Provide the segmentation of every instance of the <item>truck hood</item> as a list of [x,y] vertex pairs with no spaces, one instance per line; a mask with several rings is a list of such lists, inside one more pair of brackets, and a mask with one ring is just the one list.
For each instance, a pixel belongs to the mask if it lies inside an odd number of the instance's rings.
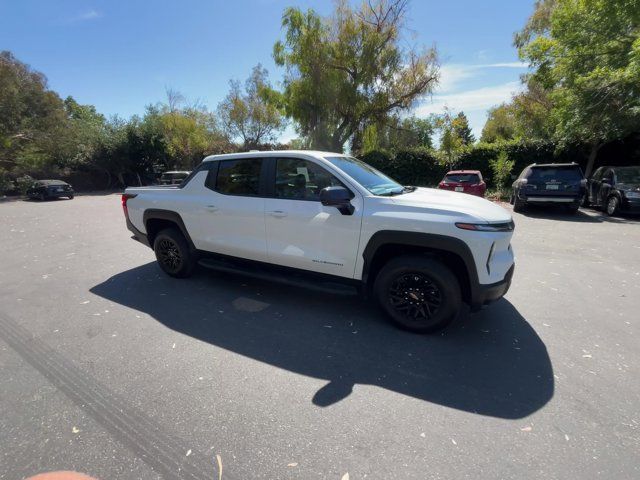
[[472,195],[462,193],[444,190],[418,187],[415,191],[397,196],[391,197],[395,205],[407,207],[408,209],[415,208],[443,212],[449,212],[454,216],[456,215],[470,217],[479,221],[498,223],[508,222],[512,220],[511,214],[504,208],[488,200]]

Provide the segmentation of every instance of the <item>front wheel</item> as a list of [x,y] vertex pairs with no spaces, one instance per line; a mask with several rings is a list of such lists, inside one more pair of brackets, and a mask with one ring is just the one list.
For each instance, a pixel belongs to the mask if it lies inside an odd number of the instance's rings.
[[177,229],[169,228],[161,231],[157,234],[154,240],[154,250],[158,264],[164,272],[171,276],[178,278],[185,278],[191,275],[196,265],[196,259],[183,235]]
[[449,325],[458,315],[462,302],[459,282],[451,270],[437,260],[423,256],[406,255],[396,258],[388,262],[377,275],[374,286],[375,295],[380,305],[394,323],[402,328],[419,333],[425,333],[437,331]]

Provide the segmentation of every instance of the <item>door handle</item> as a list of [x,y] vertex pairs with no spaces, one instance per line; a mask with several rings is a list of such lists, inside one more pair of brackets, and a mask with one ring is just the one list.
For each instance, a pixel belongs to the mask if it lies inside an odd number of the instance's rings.
[[217,211],[218,209],[219,208],[214,205],[206,205],[206,207],[205,207],[208,211],[213,212]]
[[287,213],[283,211],[279,210],[275,210],[275,211],[266,212],[268,213],[272,216],[278,218],[286,217],[287,215]]

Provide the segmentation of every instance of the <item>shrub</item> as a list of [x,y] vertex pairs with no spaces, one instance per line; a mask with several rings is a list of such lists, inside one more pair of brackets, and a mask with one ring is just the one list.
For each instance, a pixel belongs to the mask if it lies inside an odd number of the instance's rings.
[[13,183],[5,172],[0,172],[0,196],[4,195],[9,191],[13,189]]
[[511,179],[511,173],[514,167],[515,163],[514,161],[509,159],[507,152],[503,150],[498,155],[496,159],[490,160],[490,165],[492,170],[494,183],[498,192],[501,193],[507,190],[508,183]]
[[28,175],[24,175],[19,177],[15,180],[16,188],[21,195],[26,194],[26,191],[33,185],[34,179]]

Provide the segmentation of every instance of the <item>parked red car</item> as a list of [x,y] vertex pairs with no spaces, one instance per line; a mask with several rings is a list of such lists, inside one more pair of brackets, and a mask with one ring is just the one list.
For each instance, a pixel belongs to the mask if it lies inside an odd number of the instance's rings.
[[439,189],[452,190],[452,191],[461,192],[484,197],[486,189],[486,185],[482,178],[481,172],[477,170],[459,170],[448,172],[438,186]]

